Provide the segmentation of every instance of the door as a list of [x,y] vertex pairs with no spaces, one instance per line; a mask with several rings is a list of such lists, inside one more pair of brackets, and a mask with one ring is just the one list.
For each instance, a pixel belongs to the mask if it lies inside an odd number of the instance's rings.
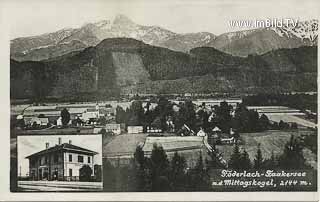
[[41,168],[39,169],[38,180],[42,180],[42,169]]

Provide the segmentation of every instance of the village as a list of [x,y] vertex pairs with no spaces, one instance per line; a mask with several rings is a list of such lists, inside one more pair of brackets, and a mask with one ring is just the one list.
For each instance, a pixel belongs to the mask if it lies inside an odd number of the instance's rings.
[[[11,135],[26,138],[33,136],[60,137],[78,135],[101,135],[102,153],[103,187],[104,191],[119,190],[122,182],[116,180],[116,184],[108,186],[110,175],[112,168],[124,168],[131,164],[138,147],[144,152],[144,156],[151,157],[155,144],[161,146],[170,160],[178,153],[186,160],[186,169],[196,168],[200,157],[207,168],[213,165],[218,168],[230,168],[230,160],[235,145],[240,145],[240,151],[248,152],[248,158],[253,161],[259,144],[264,152],[263,157],[268,160],[274,153],[280,155],[286,142],[292,135],[301,138],[313,136],[317,128],[307,111],[303,111],[284,106],[244,106],[241,98],[201,99],[167,99],[163,96],[156,99],[134,99],[130,101],[114,101],[79,103],[47,103],[40,105],[20,105],[12,106],[12,131]],[[61,171],[67,177],[74,178],[61,178],[37,176],[37,180],[62,181],[79,181],[79,172],[76,176],[70,171]],[[20,182],[21,186],[31,186],[26,179],[34,180],[35,172],[41,168],[30,168],[30,173]],[[314,155],[310,154],[308,161],[313,162]],[[248,118],[249,122],[244,125],[243,121]],[[119,173],[112,175],[121,178]],[[57,186],[54,181],[52,186]],[[111,168],[105,166],[110,164]],[[313,163],[313,167],[317,165]]]

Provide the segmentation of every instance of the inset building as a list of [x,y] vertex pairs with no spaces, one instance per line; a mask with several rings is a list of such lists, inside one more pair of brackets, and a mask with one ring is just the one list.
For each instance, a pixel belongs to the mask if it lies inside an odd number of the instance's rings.
[[59,138],[59,144],[49,148],[49,143],[46,143],[46,149],[33,154],[26,157],[29,161],[29,172],[30,180],[53,180],[78,181],[80,174],[80,168],[87,167],[83,170],[88,170],[88,166],[92,170],[91,174],[92,178],[94,174],[94,156],[99,153],[74,145],[70,142],[61,144],[61,138]]

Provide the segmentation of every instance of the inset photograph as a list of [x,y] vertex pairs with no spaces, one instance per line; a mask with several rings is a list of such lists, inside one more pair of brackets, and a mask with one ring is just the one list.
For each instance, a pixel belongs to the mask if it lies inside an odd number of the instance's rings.
[[18,159],[17,163],[18,169],[18,191],[24,192],[25,191],[98,191],[102,191],[102,178],[101,135],[75,135],[65,136],[52,135],[50,136],[18,136],[18,143],[17,147]]

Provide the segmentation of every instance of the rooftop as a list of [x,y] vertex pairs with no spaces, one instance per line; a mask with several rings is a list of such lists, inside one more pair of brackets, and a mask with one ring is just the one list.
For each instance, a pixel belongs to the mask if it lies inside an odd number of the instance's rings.
[[63,143],[63,144],[53,146],[43,150],[30,155],[25,158],[30,158],[36,156],[44,155],[45,154],[54,152],[59,151],[67,151],[84,154],[88,154],[93,155],[98,154],[97,152],[86,149],[72,144],[67,143]]

